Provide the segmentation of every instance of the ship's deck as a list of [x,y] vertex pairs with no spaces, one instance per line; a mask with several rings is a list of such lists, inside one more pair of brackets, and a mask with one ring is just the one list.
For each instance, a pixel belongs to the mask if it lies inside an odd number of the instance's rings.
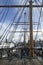
[[10,61],[8,60],[0,60],[0,65],[43,65],[43,61],[39,61],[38,59],[14,59]]

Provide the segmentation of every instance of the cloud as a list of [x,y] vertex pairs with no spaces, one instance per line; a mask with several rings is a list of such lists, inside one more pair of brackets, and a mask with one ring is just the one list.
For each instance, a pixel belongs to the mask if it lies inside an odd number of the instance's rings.
[[[0,37],[4,31],[9,23],[4,23],[1,30],[0,31]],[[19,34],[21,33],[15,33],[15,36],[13,33],[14,36],[13,40],[18,41],[19,37]],[[19,3],[17,4],[22,4],[20,5],[24,4],[24,1],[26,0],[17,0],[19,1],[15,0]],[[43,31],[43,30],[42,28],[42,32],[38,32],[38,40],[39,38],[43,39],[41,35]],[[36,32],[33,32],[33,36],[35,39],[36,33]],[[7,37],[9,40],[9,36],[12,35],[10,32]],[[21,30],[21,27],[18,27],[17,30]],[[26,38],[27,40],[29,36],[29,32],[27,37],[26,35]],[[33,18],[35,17],[32,18],[36,20],[34,21],[38,21],[35,19],[37,17]],[[10,30],[12,31],[13,30],[13,26]],[[23,40],[23,36],[21,40],[22,42]],[[0,23],[0,27],[2,24],[3,23]],[[37,12],[34,10],[36,10],[38,9],[33,10],[36,12],[33,13]],[[14,2],[16,1],[14,0],[13,0]],[[26,11],[25,9],[24,13]],[[34,31],[36,31],[35,29]],[[28,5],[28,2],[27,3]],[[34,4],[35,4],[35,3],[34,2]],[[20,13],[19,12],[19,14],[20,14]],[[24,15],[24,14],[23,13],[23,15]],[[18,16],[19,18],[19,15]],[[43,26],[43,25],[42,24],[42,26]],[[14,28],[14,30],[15,30],[15,29]],[[40,29],[40,31],[41,31],[41,30]]]

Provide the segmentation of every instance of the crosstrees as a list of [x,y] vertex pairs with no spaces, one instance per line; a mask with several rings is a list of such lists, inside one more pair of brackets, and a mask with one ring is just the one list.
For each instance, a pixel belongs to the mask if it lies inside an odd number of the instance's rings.
[[[31,7],[28,5],[0,5],[0,8],[13,8],[24,7]],[[43,5],[32,5],[32,7],[43,7]]]

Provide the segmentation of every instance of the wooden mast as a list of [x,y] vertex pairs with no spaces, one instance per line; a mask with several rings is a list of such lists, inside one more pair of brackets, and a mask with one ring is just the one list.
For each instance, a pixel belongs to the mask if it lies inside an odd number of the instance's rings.
[[32,0],[30,0],[30,56],[33,57],[34,53],[33,46],[34,48],[33,41],[33,29],[32,18]]
[[24,48],[26,45],[26,31],[25,33],[26,29],[25,27],[26,19],[25,21],[26,15],[26,11],[24,14]]

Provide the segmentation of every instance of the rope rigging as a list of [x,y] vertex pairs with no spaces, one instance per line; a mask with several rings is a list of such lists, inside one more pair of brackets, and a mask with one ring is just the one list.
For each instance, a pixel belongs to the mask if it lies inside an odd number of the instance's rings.
[[[12,23],[11,21],[11,25],[10,23],[7,28],[8,30],[7,31],[5,29],[4,33],[6,31],[6,32],[4,36],[2,35],[3,36],[1,40],[1,42],[4,38],[7,32],[8,31],[9,31],[9,30],[14,22],[14,19]],[[20,20],[23,10],[24,12],[24,7],[18,19],[18,21]],[[25,4],[26,6],[26,3]],[[14,18],[15,18],[15,17],[14,16]],[[18,23],[19,22],[17,22],[17,23]],[[9,25],[10,25],[11,26],[9,26]],[[9,29],[8,28],[9,27]]]
[[[3,12],[3,9],[5,8],[2,8],[1,12],[0,10],[0,16]],[[8,1],[6,0],[7,1],[3,4],[7,4]]]
[[0,28],[1,31],[2,28],[6,18],[9,11],[9,9],[7,9],[5,15],[4,13],[4,18],[2,22],[2,24]]
[[[19,13],[19,11],[22,9],[18,9],[18,10],[13,19],[13,21],[14,21]],[[4,32],[1,36],[1,38],[6,31],[8,27],[7,27]],[[8,25],[9,27],[10,25],[10,24]],[[13,24],[11,24],[11,25],[12,25]]]
[[37,31],[35,41],[37,39],[37,35],[40,23],[41,12],[42,10],[41,8],[40,14],[39,21],[38,19]]
[[[23,11],[24,13],[25,8],[21,9],[23,10],[19,9],[13,19],[14,20],[10,20],[13,22],[10,22],[4,31],[1,37],[0,42],[0,43],[5,39],[7,39],[5,38],[9,35],[9,31],[13,25],[13,24],[15,21],[17,16],[19,15],[19,16],[15,25],[14,26],[13,31],[15,28],[15,32],[10,34],[9,39],[11,39],[11,40],[10,44],[11,42],[14,43],[15,47],[16,46],[15,42],[12,41],[13,38],[15,33],[16,33],[17,28],[22,17]],[[40,20],[42,11],[42,7],[41,7],[39,16],[38,21],[37,30],[35,40],[37,39],[38,32],[39,26],[39,24],[41,28],[41,25]],[[18,40],[19,38],[19,42],[20,42],[23,35],[22,33],[20,36],[19,34]],[[6,16],[6,15],[5,16],[4,20],[5,22]],[[28,29],[25,29],[25,25],[24,28],[24,30],[26,30]],[[26,6],[27,2],[27,0],[25,4]],[[43,46],[39,43],[41,47]],[[7,12],[6,14],[7,14],[8,14],[8,9]],[[20,11],[20,16],[19,14]],[[28,40],[30,41],[29,38]],[[4,22],[2,24],[3,25]],[[6,43],[8,43],[7,41]],[[35,0],[35,1],[36,1],[37,0]],[[38,0],[38,1],[39,1],[40,0]],[[36,3],[37,5],[37,2]],[[30,16],[30,18],[31,18],[31,17]],[[16,26],[16,24],[17,24],[17,25]],[[32,25],[31,24],[31,26],[32,26]],[[2,26],[1,27],[2,29]],[[26,34],[25,33],[25,35],[26,35]],[[31,36],[30,35],[30,37],[31,37]],[[25,37],[24,36],[24,38],[25,38]],[[17,42],[18,42],[18,41],[17,40]],[[26,41],[25,40],[25,42],[26,42]],[[31,43],[31,45],[32,45],[32,44]],[[22,48],[23,48],[23,47],[22,46]],[[33,48],[34,48],[34,47],[33,46]],[[9,52],[9,49],[8,50]],[[11,50],[11,49],[10,48],[10,50]],[[32,50],[33,50],[33,49],[32,48]],[[24,49],[24,51],[25,51],[25,50]],[[10,53],[9,54],[10,56]],[[9,58],[9,57],[8,56],[8,58]],[[12,58],[12,57],[11,56],[11,58]]]
[[[15,32],[13,33],[15,33],[19,23],[22,16],[22,14],[24,10],[24,8],[23,8],[20,15],[18,19],[18,21],[17,23],[16,21],[17,25],[16,27],[16,23],[14,27],[15,28]],[[11,38],[11,37],[10,36],[10,38]]]
[[41,0],[34,0],[37,6],[39,2],[41,4],[43,4],[39,1]]
[[[14,28],[17,29],[17,28],[18,27]],[[39,22],[38,25],[39,27]],[[38,30],[38,27],[37,28]],[[36,36],[37,38],[37,35]]]
[[0,20],[1,23],[2,18],[3,18],[5,13],[6,13],[7,10],[5,8],[5,11],[4,11]]
[[[39,26],[39,24],[41,29],[41,24],[40,20],[42,11],[42,7],[41,6],[40,14],[38,22],[37,29],[35,40],[37,39],[38,32]],[[42,49],[42,46],[39,42],[39,44],[41,47]],[[43,5],[43,0],[42,3]]]
[[[6,11],[6,7],[4,11],[5,12],[0,11],[3,13],[1,19],[0,18],[0,23]],[[8,4],[8,0],[6,2],[6,4]]]
[[[16,30],[20,21],[20,19],[21,17],[18,19],[18,22],[17,21],[13,29],[13,31],[15,29],[16,32]],[[11,33],[11,35],[9,36],[9,39],[12,40],[14,36],[14,33]],[[23,13],[23,11],[22,12],[21,14]],[[23,3],[24,4],[25,1]],[[23,9],[22,9],[23,10]],[[16,25],[17,24],[17,25]]]
[[[25,34],[21,33],[20,33],[19,37],[19,41],[17,42],[20,42],[22,38],[22,36]],[[23,26],[22,27],[23,29]]]
[[41,4],[42,4],[40,1],[40,0],[37,1]]
[[[15,28],[15,32],[13,33],[15,33],[18,26],[18,22],[19,23],[24,10],[24,7],[21,13],[21,15],[18,19],[17,26],[15,24],[13,31]],[[11,34],[9,40],[11,38],[11,41],[12,39],[14,36],[14,34],[12,38],[11,37]],[[26,3],[27,3],[27,2],[26,1]]]
[[19,37],[19,43],[21,40],[23,35],[22,33]]
[[[0,22],[1,22],[3,18],[3,21],[0,27],[0,31],[1,30],[6,18],[7,14],[8,14],[8,10],[10,9],[6,8],[5,9],[0,20]],[[9,1],[6,1],[6,4],[9,4],[7,2]]]
[[3,12],[3,7],[1,11],[0,12],[0,16]]
[[37,30],[35,40],[37,39],[37,35],[40,23],[41,14],[42,10],[42,8],[41,6],[40,15],[38,21]]

